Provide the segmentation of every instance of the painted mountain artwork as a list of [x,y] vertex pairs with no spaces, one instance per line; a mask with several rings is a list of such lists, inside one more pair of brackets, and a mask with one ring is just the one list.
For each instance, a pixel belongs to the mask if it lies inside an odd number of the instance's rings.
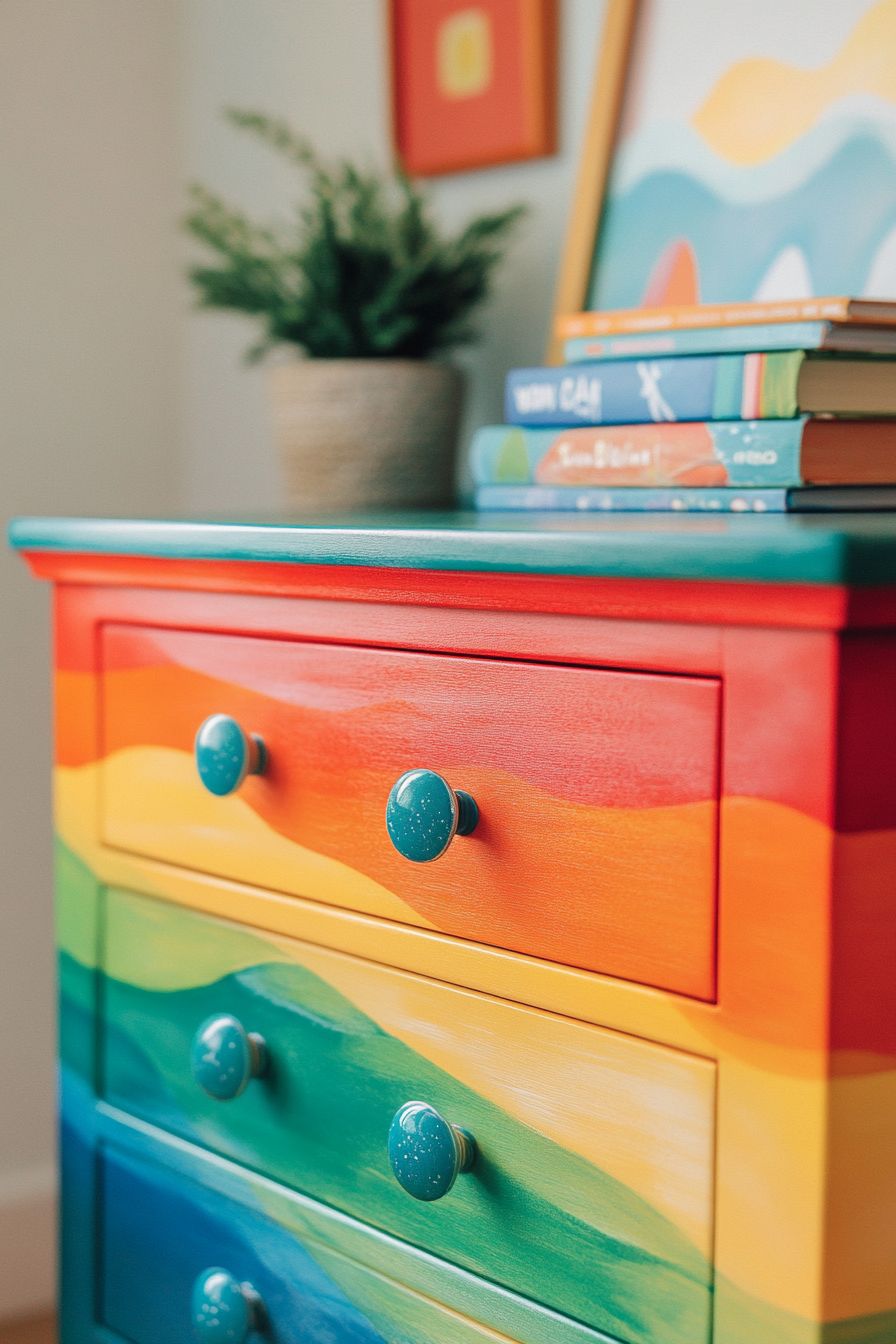
[[721,21],[717,0],[641,0],[619,131],[594,258],[586,308],[597,309],[800,298],[842,293],[887,299],[896,292],[896,0],[815,0],[811,6],[762,0],[744,9],[741,22]]

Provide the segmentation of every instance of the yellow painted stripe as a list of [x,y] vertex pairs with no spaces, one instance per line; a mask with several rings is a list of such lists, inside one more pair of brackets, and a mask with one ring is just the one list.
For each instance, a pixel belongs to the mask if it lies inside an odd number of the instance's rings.
[[710,1254],[715,1073],[713,1064],[663,1047],[316,948],[301,945],[301,963],[330,984],[385,1031],[517,1119],[605,1171],[669,1218],[705,1256]]
[[719,1146],[717,1267],[720,1275],[770,1305],[814,1319],[833,1320],[896,1311],[892,1250],[896,1242],[896,1145],[893,1138],[893,1117],[896,1113],[896,1072],[825,1080],[778,1077],[731,1059],[721,1061],[719,1080]]
[[827,1190],[829,1232],[825,1249],[824,1319],[834,1319],[896,1310],[896,1139],[893,1132],[896,1113],[896,1070],[866,1076],[840,1077],[832,1081],[827,1104],[830,1175]]
[[[98,799],[100,787],[120,804],[119,812],[128,814],[133,820],[110,837],[119,846],[137,853],[166,854],[173,831],[179,833],[177,861],[201,872],[226,870],[232,878],[276,891],[305,890],[316,898],[388,919],[433,927],[395,894],[349,866],[300,845],[278,834],[239,796],[216,798],[197,787],[192,759],[186,754],[172,749],[140,747],[117,753],[102,763],[56,769],[56,819],[61,839],[95,869],[99,847]],[[189,846],[183,841],[183,817],[190,816]],[[248,908],[235,918],[250,920],[252,911]]]
[[716,1272],[725,1280],[771,1306],[816,1320],[819,1304],[825,1128],[825,1079],[788,1078],[755,1068],[741,1060],[724,1059],[720,1062],[717,1143],[720,1156],[717,1190]]

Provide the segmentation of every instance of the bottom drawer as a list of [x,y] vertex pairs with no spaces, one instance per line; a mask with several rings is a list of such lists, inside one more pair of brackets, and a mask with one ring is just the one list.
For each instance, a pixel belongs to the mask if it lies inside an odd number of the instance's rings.
[[[610,1344],[604,1337],[400,1245],[285,1190],[179,1148],[173,1166],[154,1157],[114,1142],[103,1146],[99,1166],[99,1315],[106,1330],[130,1344],[186,1344],[190,1339],[279,1344],[492,1344]],[[454,1280],[452,1307],[431,1298],[442,1277]],[[416,1281],[417,1289],[403,1286],[402,1277]],[[489,1323],[477,1323],[476,1314],[484,1314]],[[356,1259],[362,1246],[367,1264]]]

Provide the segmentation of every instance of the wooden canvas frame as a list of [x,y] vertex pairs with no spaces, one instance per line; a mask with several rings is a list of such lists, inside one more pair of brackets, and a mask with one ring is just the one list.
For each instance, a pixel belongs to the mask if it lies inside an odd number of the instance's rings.
[[547,354],[548,362],[560,362],[561,345],[553,333],[553,322],[559,314],[576,311],[584,307],[589,283],[596,240],[623,101],[640,0],[607,0],[607,10],[603,28],[597,66],[553,306],[552,327]]

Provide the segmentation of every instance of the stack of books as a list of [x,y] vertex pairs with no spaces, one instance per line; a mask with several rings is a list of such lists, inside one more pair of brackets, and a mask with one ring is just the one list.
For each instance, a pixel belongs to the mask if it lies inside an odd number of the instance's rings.
[[766,512],[896,508],[896,303],[835,298],[783,303],[584,313],[559,319],[565,364],[513,370],[506,379],[505,424],[480,429],[470,448],[476,506],[482,509],[634,510]]

